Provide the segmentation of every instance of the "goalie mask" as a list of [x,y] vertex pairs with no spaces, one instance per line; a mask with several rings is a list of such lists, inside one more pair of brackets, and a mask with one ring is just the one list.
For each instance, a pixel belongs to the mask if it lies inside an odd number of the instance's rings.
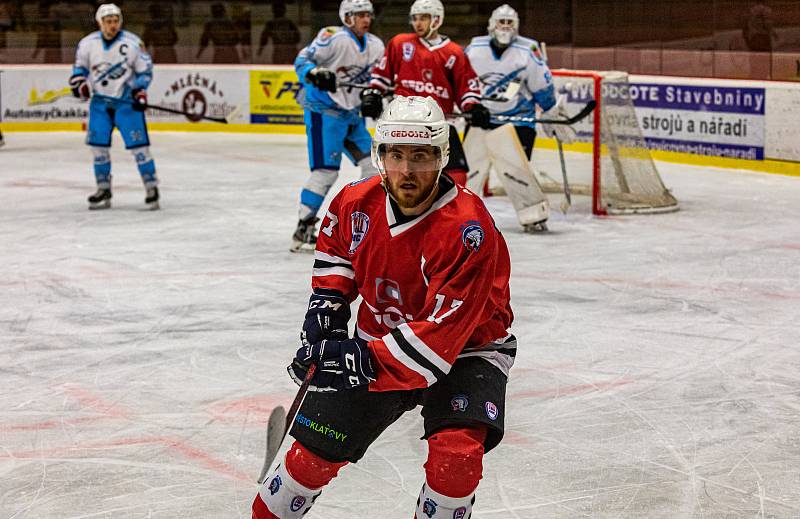
[[[358,13],[367,12],[374,16],[374,11],[373,6],[370,0],[343,0],[340,5],[339,12],[339,16],[343,24],[348,27],[350,27],[354,24],[352,16]],[[351,22],[348,24],[346,20],[348,16],[351,17]]]
[[98,24],[100,23],[104,17],[111,16],[119,16],[120,26],[122,23],[122,13],[120,8],[116,5],[112,3],[108,4],[103,4],[99,6],[96,12],[95,18]]
[[413,21],[413,16],[428,14],[431,18],[431,24],[428,33],[424,38],[427,38],[442,26],[444,18],[444,8],[442,2],[439,0],[415,0],[411,7],[409,15],[409,22]]
[[393,145],[408,145],[417,146],[423,151],[429,147],[434,149],[432,154],[421,153],[417,156],[411,156],[403,165],[408,171],[419,172],[435,171],[437,181],[450,156],[450,127],[438,103],[431,97],[412,96],[408,97],[398,96],[391,102],[375,125],[375,136],[372,141],[372,163],[380,172],[386,186],[386,154]]
[[519,20],[518,13],[511,7],[507,3],[494,10],[489,20],[488,27],[488,32],[492,39],[499,45],[503,47],[508,46],[518,34],[519,24]]

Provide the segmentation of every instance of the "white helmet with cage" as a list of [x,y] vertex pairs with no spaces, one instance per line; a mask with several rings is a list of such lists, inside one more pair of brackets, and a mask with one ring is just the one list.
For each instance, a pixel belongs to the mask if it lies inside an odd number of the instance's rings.
[[488,23],[488,33],[497,43],[503,46],[509,45],[518,34],[519,26],[519,18],[518,14],[509,4],[504,4],[493,11]]
[[122,12],[120,8],[116,5],[112,3],[107,4],[103,4],[99,6],[96,12],[95,18],[98,24],[100,23],[104,17],[111,16],[119,16],[120,25],[122,22]]
[[353,19],[348,25],[347,17],[355,15],[357,13],[368,12],[374,16],[374,11],[373,6],[370,0],[342,0],[339,10],[339,16],[343,24],[349,27],[353,25]]
[[440,0],[415,0],[410,9],[409,17],[411,22],[413,20],[413,16],[418,15],[429,14],[431,17],[431,24],[428,35],[429,35],[436,31],[442,26],[444,18],[444,6]]
[[386,150],[386,145],[423,145],[436,147],[437,162],[435,166],[438,175],[447,164],[449,157],[449,125],[442,110],[436,101],[431,97],[412,96],[408,97],[397,96],[386,108],[376,124],[372,147],[372,163],[380,172],[385,179],[384,154]]

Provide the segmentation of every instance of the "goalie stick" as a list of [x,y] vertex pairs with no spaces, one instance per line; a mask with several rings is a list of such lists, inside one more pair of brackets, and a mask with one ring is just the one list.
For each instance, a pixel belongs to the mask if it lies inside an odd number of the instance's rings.
[[[512,116],[493,115],[491,118],[499,121],[512,123],[516,122],[525,123],[558,124],[572,125],[586,118],[596,107],[596,100],[590,100],[576,115],[563,119],[542,119],[534,117]],[[447,114],[447,118],[464,118],[468,120],[472,117],[468,112],[464,114]]]
[[[504,102],[509,101],[516,94],[519,89],[519,83],[510,83],[506,91],[503,95],[491,96],[482,96],[481,100],[489,101]],[[352,89],[367,89],[374,88],[368,83],[355,83],[344,81],[337,82],[337,87],[342,87]],[[386,93],[391,96],[394,92],[394,87],[387,89]]]
[[267,440],[265,458],[257,482],[262,484],[276,456],[284,442],[292,424],[296,418],[297,414],[308,391],[309,386],[317,367],[316,364],[312,364],[309,368],[305,377],[287,413],[282,406],[278,406],[271,411],[268,421],[268,425],[266,434]]
[[571,204],[571,194],[567,176],[562,142],[557,135],[555,137],[557,144],[564,188],[565,199],[560,206],[562,213],[566,214]]
[[[199,117],[200,119],[224,124],[229,124],[241,114],[241,105],[239,105],[225,117],[216,117],[203,115]],[[198,115],[179,110],[146,103],[145,105],[145,109],[152,109],[174,114],[186,116],[188,118],[196,117]],[[95,94],[98,97],[109,99],[133,105],[135,101],[127,99]]]

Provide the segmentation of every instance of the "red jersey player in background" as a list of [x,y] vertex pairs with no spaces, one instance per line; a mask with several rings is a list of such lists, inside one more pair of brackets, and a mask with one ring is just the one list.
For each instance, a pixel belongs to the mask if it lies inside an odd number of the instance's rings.
[[[415,32],[394,36],[387,45],[382,60],[373,68],[370,88],[362,93],[362,116],[378,119],[382,109],[382,98],[393,86],[395,95],[410,96],[417,95],[433,97],[445,113],[452,113],[455,106],[471,115],[470,125],[487,129],[490,125],[490,113],[481,103],[481,85],[477,76],[460,46],[438,32],[444,20],[444,8],[440,0],[416,0],[410,8],[410,22]],[[449,138],[450,150],[450,162],[445,170],[458,184],[466,185],[468,166],[455,127],[451,126]]]
[[[513,316],[509,301],[510,260],[506,244],[480,198],[440,173],[448,160],[449,125],[437,103],[430,97],[396,97],[377,122],[371,156],[381,175],[347,184],[333,200],[322,223],[316,247],[311,296],[301,335],[302,345],[288,371],[299,384],[313,363],[317,368],[290,432],[295,440],[282,462],[265,480],[253,504],[254,519],[300,518],[344,465],[358,462],[378,436],[404,413],[421,404],[428,450],[425,479],[416,508],[417,519],[468,518],[471,514],[475,492],[482,475],[482,459],[503,437],[507,377],[516,353],[516,339],[509,331]],[[351,303],[360,295],[361,299],[353,338],[347,338]],[[380,513],[354,509],[352,517],[376,517]]]

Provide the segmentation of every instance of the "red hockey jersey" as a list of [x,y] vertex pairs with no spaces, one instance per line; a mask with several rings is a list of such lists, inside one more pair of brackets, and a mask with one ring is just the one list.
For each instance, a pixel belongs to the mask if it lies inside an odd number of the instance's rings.
[[370,86],[385,92],[394,85],[396,95],[411,96],[433,96],[445,113],[451,113],[455,104],[463,111],[473,104],[480,102],[480,83],[461,46],[442,36],[442,41],[434,45],[412,33],[398,35],[391,39],[385,50],[383,57],[373,69]]
[[509,331],[513,316],[509,301],[510,260],[506,244],[482,201],[468,190],[443,177],[440,183],[440,196],[428,211],[410,219],[395,212],[378,176],[347,185],[333,200],[322,223],[316,248],[312,282],[313,288],[339,289],[351,302],[359,295],[363,298],[358,311],[356,333],[368,342],[378,379],[369,386],[372,391],[403,390],[428,387],[447,374],[459,355],[484,356],[506,373],[513,361],[513,353],[498,354],[513,338]]

